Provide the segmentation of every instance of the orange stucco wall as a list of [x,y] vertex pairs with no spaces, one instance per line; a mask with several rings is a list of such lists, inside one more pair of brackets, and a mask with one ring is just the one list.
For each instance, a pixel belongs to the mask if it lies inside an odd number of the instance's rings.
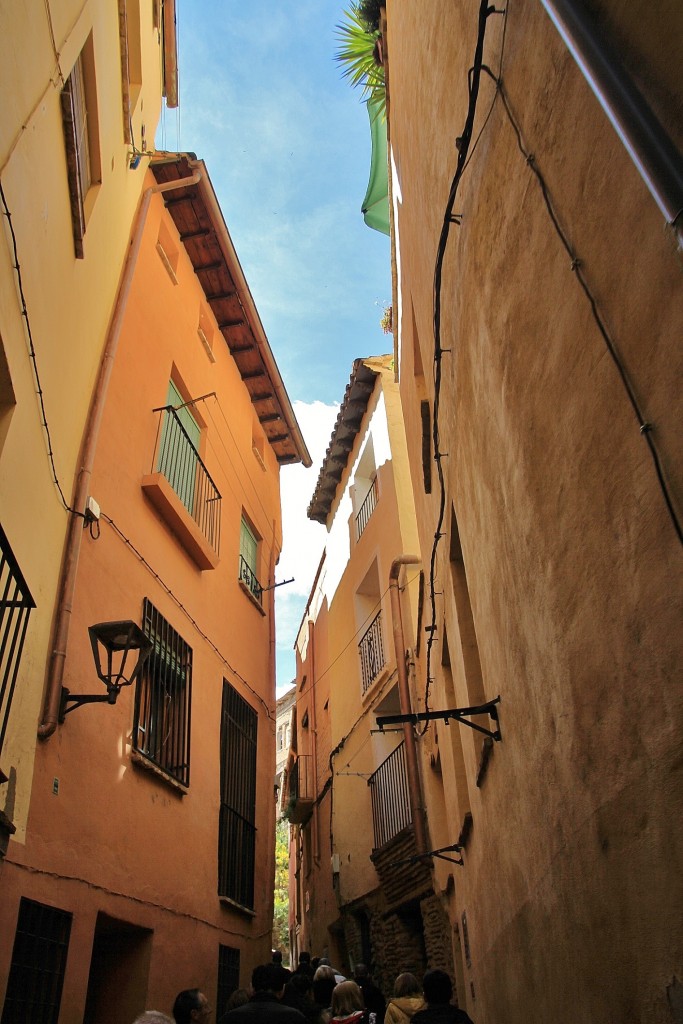
[[[502,743],[495,745],[486,775],[476,785],[481,741],[465,727],[442,763],[443,778],[429,768],[435,726],[425,735],[423,776],[432,839],[456,843],[469,807],[473,820],[462,867],[434,866],[451,920],[460,999],[477,1023],[574,1020],[663,1022],[675,1019],[666,989],[683,973],[681,781],[681,549],[629,400],[501,104],[485,75],[473,137],[491,112],[458,193],[443,273],[443,348],[440,432],[447,508],[437,563],[437,631],[431,706],[448,700],[442,642],[447,635],[456,701],[472,703],[471,631],[464,631],[450,556],[457,519],[485,697],[501,696]],[[680,341],[683,295],[676,241],[539,2],[508,4],[502,78],[528,150],[546,180],[552,201],[654,434],[679,517],[683,490]],[[476,9],[443,2],[417,6],[389,0],[387,7],[391,145],[395,167],[396,249],[401,302],[400,379],[423,551],[432,548],[439,496],[435,473],[430,497],[421,486],[420,397],[433,401],[433,283],[438,241],[467,108],[467,78],[476,39]],[[682,28],[680,5],[598,3],[593,14],[674,139],[681,141],[680,75],[673,40]],[[504,22],[495,14],[490,20],[483,60],[498,73]],[[423,654],[417,667],[417,701],[424,697],[426,667]],[[470,956],[465,955],[464,913]]]
[[[38,751],[26,847],[11,846],[4,868],[0,977],[6,978],[20,894],[72,911],[74,925],[59,1024],[82,1020],[96,913],[100,912],[153,932],[150,946],[135,967],[143,974],[142,959],[149,957],[149,977],[142,977],[136,1013],[151,1005],[169,1011],[176,992],[197,985],[215,1001],[219,943],[241,950],[241,983],[269,955],[273,897],[275,732],[273,591],[263,594],[263,615],[238,582],[240,520],[244,510],[260,536],[259,578],[263,586],[270,582],[281,544],[278,464],[266,441],[261,463],[252,452],[252,440],[261,429],[245,387],[215,323],[214,363],[209,359],[196,331],[203,292],[160,196],[152,198],[106,404],[90,491],[103,511],[98,540],[86,534],[82,544],[64,683],[73,693],[96,692],[100,686],[93,669],[86,627],[95,622],[131,618],[140,623],[143,599],[147,597],[193,651],[189,789],[184,795],[130,759],[134,688],[123,690],[115,707],[96,705],[77,709]],[[159,415],[152,410],[166,404],[171,373],[187,388],[187,398],[216,393],[195,407],[202,426],[201,456],[222,497],[220,557],[216,569],[200,570],[143,492],[140,482],[152,467]],[[217,895],[221,693],[225,678],[258,714],[255,894],[253,914],[221,903]],[[177,285],[172,281],[155,247],[162,219],[178,246]]]

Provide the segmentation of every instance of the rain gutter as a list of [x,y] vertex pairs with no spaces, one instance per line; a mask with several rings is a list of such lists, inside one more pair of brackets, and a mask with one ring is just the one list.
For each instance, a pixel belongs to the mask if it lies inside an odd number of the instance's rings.
[[102,417],[114,362],[150,203],[153,195],[196,184],[200,181],[201,171],[197,168],[192,175],[175,181],[154,185],[146,189],[140,202],[124,268],[90,406],[81,449],[80,465],[76,482],[61,571],[44,706],[43,719],[38,727],[38,738],[47,739],[55,732],[58,719],[78,564],[83,533],[82,511],[86,506]]

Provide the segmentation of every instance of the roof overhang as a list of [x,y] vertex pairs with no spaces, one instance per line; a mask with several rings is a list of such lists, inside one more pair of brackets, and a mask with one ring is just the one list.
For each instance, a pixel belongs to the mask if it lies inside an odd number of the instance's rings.
[[164,193],[164,202],[175,224],[221,334],[236,364],[268,441],[281,465],[300,463],[307,467],[311,465],[311,459],[225,222],[204,162],[189,154],[166,154],[154,159],[150,166],[158,184],[190,176],[198,169],[200,176],[198,183]]

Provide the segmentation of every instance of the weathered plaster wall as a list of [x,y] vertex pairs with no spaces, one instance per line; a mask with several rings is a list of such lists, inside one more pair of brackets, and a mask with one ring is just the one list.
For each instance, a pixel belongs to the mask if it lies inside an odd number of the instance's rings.
[[[446,697],[442,643],[447,633],[457,703],[470,704],[472,683],[448,554],[456,515],[486,698],[501,694],[502,743],[495,746],[486,777],[476,786],[480,740],[463,728],[461,740],[473,829],[448,899],[454,927],[466,911],[471,960],[458,967],[471,1015],[479,1023],[528,1019],[669,1022],[666,986],[683,972],[681,854],[683,847],[679,745],[681,722],[681,551],[634,413],[498,97],[462,182],[454,210],[464,217],[450,232],[443,273],[443,383],[440,424],[447,502],[437,566],[438,628],[431,707]],[[679,515],[683,488],[680,332],[683,292],[674,238],[539,3],[509,4],[502,75],[512,108],[553,201],[654,434]],[[410,5],[388,1],[391,142],[402,196],[398,208],[402,293],[401,386],[423,551],[432,549],[439,489],[426,496],[421,485],[420,388],[433,400],[433,278],[438,239],[466,112],[467,78],[476,39],[476,11],[464,4]],[[596,4],[596,16],[675,138],[681,141],[680,84],[672,41],[682,26],[679,6]],[[430,818],[452,813],[458,828],[462,811],[452,767],[444,771],[442,797],[424,758]],[[502,18],[491,17],[484,58],[495,71],[501,58]],[[494,100],[493,82],[483,79],[475,138]],[[424,651],[418,662],[418,692],[424,694]]]

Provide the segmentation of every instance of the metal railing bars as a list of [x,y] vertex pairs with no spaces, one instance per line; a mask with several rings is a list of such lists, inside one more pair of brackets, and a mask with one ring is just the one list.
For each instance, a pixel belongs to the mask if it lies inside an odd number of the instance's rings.
[[356,516],[356,539],[359,540],[376,506],[378,498],[378,489],[377,476],[375,476]]
[[153,469],[163,474],[214,550],[219,553],[220,535],[221,496],[194,444],[173,406],[167,405],[153,411],[162,413],[159,425],[153,458]]
[[371,789],[371,797],[373,820],[375,849],[379,849],[412,823],[406,768],[405,741],[402,741],[369,778],[368,783]]
[[0,756],[3,748],[24,643],[30,614],[35,604],[4,532],[0,526]]
[[263,588],[244,556],[240,554],[240,572],[239,579],[243,581],[248,588],[253,597],[261,604],[262,598]]
[[365,695],[373,681],[384,666],[385,662],[381,614],[381,609],[375,617],[361,639],[358,646],[361,665],[362,695]]
[[310,759],[311,755],[299,754],[292,765],[289,777],[289,795],[292,800],[309,800],[313,798],[312,774],[311,771]]

